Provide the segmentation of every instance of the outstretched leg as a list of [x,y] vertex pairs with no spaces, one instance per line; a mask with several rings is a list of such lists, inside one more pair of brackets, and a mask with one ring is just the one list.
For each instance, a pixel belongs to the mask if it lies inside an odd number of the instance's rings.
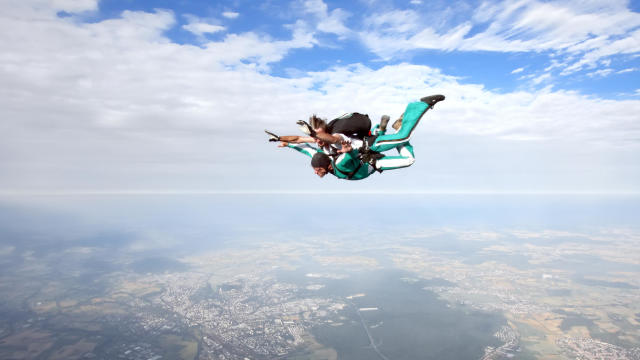
[[421,98],[419,102],[415,102],[408,104],[406,109],[402,117],[402,125],[396,134],[382,134],[375,139],[374,143],[370,146],[370,150],[377,152],[383,152],[392,149],[409,141],[421,118],[428,109],[433,107],[436,103],[445,99],[444,95],[434,95]]
[[399,154],[398,156],[386,156],[382,158],[377,160],[375,164],[375,168],[379,170],[390,170],[407,167],[412,165],[415,161],[413,149],[412,145],[407,142],[401,145],[396,147]]

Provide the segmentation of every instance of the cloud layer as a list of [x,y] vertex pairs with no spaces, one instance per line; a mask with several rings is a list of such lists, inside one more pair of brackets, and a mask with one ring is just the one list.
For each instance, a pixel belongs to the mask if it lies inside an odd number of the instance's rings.
[[[343,39],[360,38],[373,51],[383,57],[418,48],[431,48],[452,51],[556,51],[574,59],[563,64],[563,72],[589,66],[610,55],[638,52],[638,17],[621,4],[546,3],[514,1],[480,6],[469,20],[451,29],[422,26],[418,10],[394,10],[364,19],[366,30],[350,29],[345,22],[355,16],[344,9],[330,9],[321,1],[305,1],[298,9],[312,20],[299,19],[284,25],[287,35],[279,38],[259,31],[232,32],[218,20],[189,15],[183,28],[201,37],[198,44],[180,44],[169,39],[167,32],[178,27],[182,15],[169,10],[123,11],[118,17],[92,22],[83,21],[81,16],[59,16],[58,12],[79,13],[97,11],[97,1],[60,1],[14,2],[0,14],[0,126],[0,188],[40,188],[75,187],[124,188],[133,177],[152,179],[174,174],[157,183],[162,188],[203,187],[177,175],[192,170],[215,179],[210,188],[223,189],[234,186],[235,180],[221,178],[224,173],[249,174],[247,168],[264,169],[262,128],[282,133],[295,130],[294,121],[315,113],[331,118],[352,111],[368,112],[375,121],[383,114],[399,116],[408,102],[432,93],[444,93],[448,99],[437,108],[428,127],[421,127],[417,135],[438,134],[445,136],[474,136],[512,141],[570,141],[596,146],[636,148],[640,137],[640,100],[605,100],[594,96],[550,88],[502,93],[445,73],[427,64],[392,63],[369,66],[359,63],[331,66],[318,71],[301,70],[295,78],[273,75],[271,67],[297,51],[308,51],[319,46],[318,34],[331,34]],[[241,13],[227,11],[219,16],[229,19],[243,18]],[[219,40],[206,39],[207,34],[222,34]],[[154,188],[154,180],[139,183]],[[281,153],[267,155],[274,162]],[[285,168],[299,169],[299,162]],[[485,23],[483,30],[473,30]],[[522,69],[504,71],[520,73]]]

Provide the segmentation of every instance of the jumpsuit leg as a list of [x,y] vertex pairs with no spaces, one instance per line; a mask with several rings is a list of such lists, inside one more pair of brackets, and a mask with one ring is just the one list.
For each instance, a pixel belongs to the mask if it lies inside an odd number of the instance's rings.
[[401,145],[396,147],[399,154],[398,156],[386,156],[376,161],[375,167],[380,170],[390,170],[407,167],[412,165],[415,161],[413,149],[412,145],[407,142]]
[[398,132],[394,134],[386,134],[378,136],[370,148],[372,150],[378,152],[383,152],[395,148],[408,142],[420,120],[429,107],[429,105],[421,101],[419,102],[415,102],[408,104],[403,116],[402,126]]

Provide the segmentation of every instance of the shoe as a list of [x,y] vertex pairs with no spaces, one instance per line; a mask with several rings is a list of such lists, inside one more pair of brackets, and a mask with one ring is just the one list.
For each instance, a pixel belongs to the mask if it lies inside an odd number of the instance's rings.
[[398,132],[402,125],[402,117],[401,117],[395,121],[392,125],[392,129],[393,127]]
[[269,137],[268,141],[271,142],[275,142],[280,141],[280,137],[266,130],[265,131],[265,132]]
[[311,126],[307,122],[302,120],[298,120],[296,123],[299,127],[300,130],[304,133],[310,136],[315,136],[315,132]]
[[385,132],[386,130],[387,125],[390,120],[390,117],[387,115],[383,115],[381,118],[380,124],[379,125],[378,132]]
[[430,106],[431,108],[438,102],[445,100],[445,96],[443,95],[431,95],[433,96],[429,96],[421,98],[420,101],[424,102]]

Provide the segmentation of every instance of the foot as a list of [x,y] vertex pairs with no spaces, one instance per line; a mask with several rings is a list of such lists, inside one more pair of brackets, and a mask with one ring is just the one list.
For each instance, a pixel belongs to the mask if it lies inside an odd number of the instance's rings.
[[402,125],[402,117],[401,117],[395,121],[392,125],[393,128],[398,132]]
[[266,130],[265,131],[265,132],[269,137],[268,141],[271,142],[275,142],[280,141],[280,137]]
[[431,108],[438,102],[445,100],[445,96],[443,95],[431,95],[433,96],[429,96],[421,98],[420,101],[424,102],[430,106]]
[[383,115],[381,118],[381,119],[378,130],[380,132],[385,132],[386,130],[387,125],[390,120],[390,117],[387,115]]

